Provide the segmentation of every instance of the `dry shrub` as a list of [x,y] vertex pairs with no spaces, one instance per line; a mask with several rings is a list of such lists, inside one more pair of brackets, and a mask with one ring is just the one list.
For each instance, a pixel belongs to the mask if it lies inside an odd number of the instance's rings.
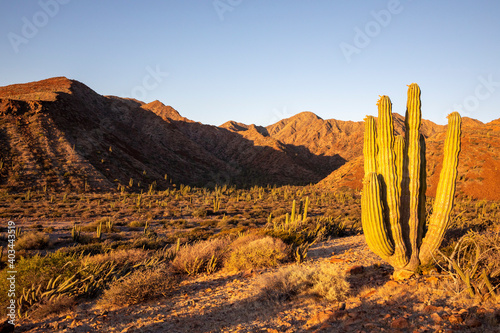
[[34,311],[30,315],[31,318],[36,319],[45,319],[47,316],[55,314],[60,314],[64,312],[69,311],[76,305],[76,300],[74,296],[69,296],[63,295],[50,300],[43,303],[38,304]]
[[256,282],[256,288],[258,292],[258,298],[273,301],[287,301],[300,294],[302,294],[312,287],[310,279],[311,273],[311,268],[304,266],[293,266],[289,267],[283,268],[275,272],[264,274],[259,277]]
[[310,291],[314,294],[325,299],[330,302],[335,301],[340,301],[346,298],[349,288],[349,284],[346,279],[345,272],[337,266],[330,264],[327,262],[322,262],[317,270],[314,270],[311,277],[313,286]]
[[256,268],[275,267],[290,257],[290,249],[282,240],[268,236],[255,239],[256,236],[248,235],[235,240],[235,242],[231,245],[232,251],[225,263],[225,268],[231,271],[236,271],[252,269]]
[[116,281],[110,285],[110,288],[105,291],[98,304],[102,309],[110,306],[122,306],[136,304],[149,300],[165,296],[175,287],[177,280],[171,267],[165,264],[162,264],[155,268],[147,268],[138,270],[126,277]]
[[102,254],[98,254],[93,256],[85,257],[82,261],[83,266],[90,266],[88,265],[96,266],[102,264],[106,262],[112,261],[116,263],[121,266],[127,263],[133,265],[138,263],[145,259],[146,255],[147,255],[145,251],[141,249],[122,249]]
[[263,235],[253,232],[255,233],[243,233],[233,241],[230,245],[230,249],[233,250],[243,246],[245,246],[251,242],[263,238]]
[[494,301],[500,299],[500,232],[489,232],[479,233],[471,231],[460,238],[454,247],[453,251],[449,257],[439,251],[441,257],[449,264],[446,270],[455,283],[454,290],[456,294],[460,294],[465,290],[472,297],[490,298]]
[[18,250],[25,249],[23,250],[40,249],[44,249],[50,244],[49,240],[50,240],[49,236],[41,232],[33,231],[22,234],[20,238],[16,240],[16,245]]
[[143,228],[146,224],[146,222],[141,220],[135,220],[128,223],[128,227],[133,228]]
[[181,247],[172,263],[173,267],[178,271],[192,275],[205,271],[208,273],[212,273],[220,267],[227,252],[229,241],[227,238],[219,238],[215,239],[203,241]]
[[322,262],[319,267],[302,265],[282,268],[275,272],[262,275],[256,282],[256,286],[258,298],[270,301],[286,301],[300,295],[321,297],[330,302],[344,300],[347,296],[349,288],[349,284],[346,280],[344,272],[339,268],[326,262]]

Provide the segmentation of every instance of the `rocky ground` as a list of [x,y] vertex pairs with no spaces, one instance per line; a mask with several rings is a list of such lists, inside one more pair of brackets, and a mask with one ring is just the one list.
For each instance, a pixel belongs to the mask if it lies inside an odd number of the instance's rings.
[[309,297],[301,297],[285,302],[264,301],[256,296],[255,283],[259,276],[271,270],[249,271],[237,274],[222,272],[210,275],[204,275],[184,280],[176,290],[162,299],[139,305],[120,308],[100,308],[93,302],[83,303],[65,313],[38,321],[24,319],[19,322],[18,332],[189,332],[500,332],[500,308],[498,303],[481,303],[453,293],[453,284],[446,274],[433,274],[418,276],[402,281],[391,280],[392,268],[384,264],[367,248],[363,235],[332,239],[313,246],[309,252],[307,265],[316,265],[326,260],[346,271],[350,287],[350,296],[343,302],[330,303]]

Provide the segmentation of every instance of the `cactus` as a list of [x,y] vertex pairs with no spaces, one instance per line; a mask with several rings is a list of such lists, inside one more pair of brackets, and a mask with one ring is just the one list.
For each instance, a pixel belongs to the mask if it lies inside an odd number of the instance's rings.
[[455,111],[448,116],[448,127],[444,150],[444,160],[433,209],[433,213],[429,220],[427,230],[423,230],[426,222],[425,209],[426,174],[425,169],[425,141],[419,130],[421,122],[420,89],[416,83],[409,85],[405,129],[405,137],[400,136],[394,137],[394,133],[391,102],[388,96],[381,96],[378,102],[378,134],[376,129],[374,117],[368,115],[365,119],[364,156],[364,168],[365,174],[362,199],[362,225],[367,243],[371,250],[399,270],[415,271],[420,264],[427,264],[432,260],[434,251],[438,249],[450,220],[450,214],[453,203],[457,176],[458,158],[460,150],[461,116]]
[[308,210],[309,202],[309,197],[307,196],[305,200],[305,203],[303,213],[303,221],[306,221],[307,219]]
[[108,217],[106,224],[107,230],[108,232],[112,232],[114,222],[112,221],[111,217]]
[[97,227],[96,230],[96,235],[97,239],[101,239],[102,233],[102,220]]
[[73,241],[78,242],[80,241],[81,227],[78,227],[75,223],[72,229],[71,234]]

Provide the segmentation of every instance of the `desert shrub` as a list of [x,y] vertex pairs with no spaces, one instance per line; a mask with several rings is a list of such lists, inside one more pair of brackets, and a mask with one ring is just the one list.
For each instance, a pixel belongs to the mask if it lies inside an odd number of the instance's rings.
[[[31,257],[21,257],[16,263],[16,290],[21,293],[25,288],[29,289],[33,283],[43,285],[47,285],[48,281],[60,275],[64,278],[68,278],[76,272],[80,266],[79,259],[74,256],[59,252],[45,256],[36,255]],[[6,312],[7,297],[0,297],[0,315],[4,315]],[[9,275],[7,267],[0,271],[0,281],[5,281]],[[0,283],[0,295],[7,295],[8,283]]]
[[177,279],[171,267],[166,264],[161,264],[154,268],[146,268],[135,271],[131,274],[123,278],[112,283],[109,288],[104,293],[98,303],[100,307],[120,306],[136,304],[167,295],[176,284]]
[[109,244],[105,243],[93,243],[89,244],[79,244],[75,246],[68,247],[64,247],[60,249],[56,252],[62,255],[72,256],[77,255],[93,255],[97,254],[104,253],[110,249]]
[[282,268],[275,272],[269,273],[262,275],[256,280],[255,287],[257,291],[257,298],[269,301],[287,301],[301,295],[308,296],[314,296],[322,298],[330,302],[344,300],[347,296],[349,288],[349,284],[345,277],[345,273],[337,266],[332,265],[327,262],[322,262],[318,267],[302,265],[296,265]]
[[167,245],[167,241],[168,240],[163,237],[158,236],[154,233],[149,232],[151,233],[144,234],[133,240],[131,247],[134,248],[139,248],[153,250],[160,249]]
[[112,261],[118,265],[118,266],[122,266],[126,264],[134,265],[144,260],[147,254],[144,250],[135,248],[133,249],[122,249],[92,256],[85,257],[82,261],[83,266],[93,265],[96,266],[102,264],[106,262]]
[[205,240],[206,240],[213,236],[214,232],[213,230],[208,230],[204,228],[198,227],[195,228],[187,231],[182,231],[174,233],[171,237],[173,239],[178,239],[178,238],[182,239],[183,244],[184,243],[191,243],[196,241]]
[[36,231],[28,232],[22,234],[20,238],[16,242],[16,246],[18,250],[25,249],[25,250],[42,249],[46,248],[50,243],[50,239],[48,235],[44,233]]
[[[257,268],[271,267],[275,267],[289,258],[290,253],[290,249],[282,240],[266,236],[246,242],[246,239],[240,240],[238,239],[234,242],[241,242],[240,245],[231,245],[232,250],[230,255],[226,261],[224,266],[229,270],[234,271],[245,270]],[[248,235],[243,237],[250,239],[255,236]]]
[[345,273],[339,266],[333,265],[327,262],[322,262],[317,270],[314,270],[311,277],[312,286],[310,292],[330,302],[343,300],[346,298],[349,288],[349,284],[346,279]]
[[209,240],[196,242],[197,243],[182,246],[176,256],[172,263],[173,266],[177,271],[191,275],[197,274],[205,270],[208,273],[212,273],[220,267],[227,252],[227,249],[230,241],[226,238],[217,238]]
[[451,254],[447,255],[442,252],[439,253],[444,261],[440,264],[448,268],[444,268],[450,275],[454,282],[455,293],[459,294],[466,290],[470,297],[477,297],[490,298],[494,300],[500,299],[500,294],[499,290],[500,286],[500,232],[491,232],[479,233],[471,231],[460,238],[454,246]]
[[313,219],[309,218],[305,221],[299,220],[292,222],[286,223],[285,219],[279,218],[273,220],[271,224],[267,224],[266,227],[267,233],[271,236],[282,239],[286,243],[295,246],[299,246],[306,242],[311,243],[317,241],[322,241],[332,237],[337,237],[344,236],[346,232],[345,224],[338,218],[324,217],[319,217]]
[[135,220],[128,223],[128,227],[133,228],[143,228],[146,224],[146,222],[141,220],[142,221],[136,220]]
[[51,226],[43,228],[43,230],[42,231],[46,233],[50,233],[54,232],[55,228],[54,230],[54,227]]
[[192,213],[192,216],[198,218],[203,218],[207,216],[207,210],[205,208],[201,207],[200,208],[196,208]]
[[200,225],[203,227],[216,227],[217,225],[217,220],[206,220],[201,222],[200,221]]
[[30,318],[37,319],[45,319],[48,315],[59,314],[64,312],[69,311],[76,305],[76,297],[63,295],[62,296],[54,298],[51,300],[45,300],[41,303],[37,304],[36,306],[30,314]]
[[310,281],[311,269],[304,266],[293,266],[280,269],[278,271],[261,275],[256,281],[255,286],[258,292],[257,297],[258,299],[270,301],[288,301],[298,295],[306,292],[312,285]]

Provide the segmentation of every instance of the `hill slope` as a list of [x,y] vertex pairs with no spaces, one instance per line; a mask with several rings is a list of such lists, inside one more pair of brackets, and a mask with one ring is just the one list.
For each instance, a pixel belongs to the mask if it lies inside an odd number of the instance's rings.
[[[480,199],[495,200],[500,200],[500,121],[496,120],[486,124],[469,118],[464,118],[462,128],[462,147],[459,158],[459,178],[457,182],[457,191],[458,195]],[[434,196],[437,188],[442,163],[446,126],[440,126],[428,122],[422,132],[426,135],[427,181],[427,195]],[[319,183],[318,186],[339,188],[346,187],[360,190],[362,188],[363,168],[362,150],[360,148],[356,157],[350,160]]]
[[[302,184],[319,181],[330,173],[334,167],[344,162],[336,157],[317,157],[306,149],[284,144],[257,131],[243,134],[220,127],[205,125],[191,121],[181,116],[176,110],[157,101],[147,104],[135,100],[100,95],[81,83],[61,77],[30,83],[0,87],[0,159],[1,163],[0,186],[18,190],[30,188],[78,189],[108,190],[116,189],[119,185],[145,189],[151,184],[164,188],[172,182],[203,186],[219,183],[252,184]],[[316,160],[327,161],[318,166]]]
[[[185,118],[173,108],[156,101],[146,104],[136,100],[111,96],[102,96],[80,82],[61,77],[36,82],[0,87],[0,187],[16,190],[36,189],[77,190],[109,190],[124,186],[137,190],[147,190],[150,185],[165,189],[175,183],[203,186],[227,183],[240,185],[291,184],[319,183],[318,186],[333,188],[347,187],[360,190],[363,174],[362,152],[364,127],[363,122],[324,120],[310,112],[303,112],[266,127],[244,124],[230,121],[218,127],[202,124]],[[500,119],[486,124],[464,117],[458,188],[462,195],[500,201]],[[421,131],[427,139],[428,195],[434,195],[441,166],[441,153],[446,127],[423,119]],[[404,117],[394,114],[396,133],[404,133]]]

